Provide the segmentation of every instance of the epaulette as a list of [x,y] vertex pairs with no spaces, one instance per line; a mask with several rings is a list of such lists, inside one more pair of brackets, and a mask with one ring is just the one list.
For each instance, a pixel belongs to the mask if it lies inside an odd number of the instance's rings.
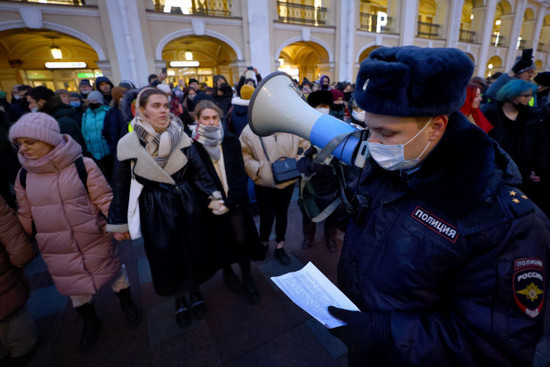
[[500,193],[501,202],[503,203],[504,207],[508,209],[515,217],[521,217],[527,215],[535,210],[535,205],[523,192],[516,188],[504,186]]

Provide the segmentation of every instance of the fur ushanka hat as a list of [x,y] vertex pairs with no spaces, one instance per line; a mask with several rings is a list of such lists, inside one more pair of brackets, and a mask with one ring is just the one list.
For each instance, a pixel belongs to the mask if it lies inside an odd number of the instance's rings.
[[465,99],[467,86],[471,77],[474,66],[469,57],[459,50],[452,48],[422,48],[414,46],[382,47],[371,52],[368,58],[362,62],[357,77],[354,97],[359,107],[370,113],[390,116],[413,117],[446,115],[461,108]]

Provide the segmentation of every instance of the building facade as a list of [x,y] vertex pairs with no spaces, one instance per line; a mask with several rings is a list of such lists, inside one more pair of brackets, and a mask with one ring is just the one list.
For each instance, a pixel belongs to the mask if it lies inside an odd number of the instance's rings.
[[353,81],[362,61],[374,49],[381,46],[417,45],[423,47],[456,47],[467,53],[475,65],[475,75],[486,77],[495,72],[509,70],[523,48],[533,48],[535,62],[539,70],[550,70],[550,1],[520,0],[167,0],[28,0],[24,1],[0,1],[0,89],[7,90],[18,83],[76,90],[79,80],[104,75],[117,82],[126,78],[141,86],[147,84],[147,76],[166,68],[171,82],[187,81],[191,76],[211,85],[213,74],[224,74],[233,84],[251,65],[264,75],[279,69],[287,72],[297,79],[315,80],[321,75],[327,75],[333,80]]

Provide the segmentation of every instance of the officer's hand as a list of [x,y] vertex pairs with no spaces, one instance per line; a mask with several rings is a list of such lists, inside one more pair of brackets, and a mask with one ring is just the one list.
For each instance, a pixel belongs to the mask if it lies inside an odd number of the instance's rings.
[[351,311],[339,308],[330,305],[328,308],[329,313],[335,317],[347,323],[347,325],[328,330],[331,334],[341,340],[347,346],[349,351],[355,353],[367,351],[372,343],[371,336],[372,323],[371,314],[357,311]]
[[317,172],[314,168],[314,163],[312,158],[307,156],[303,156],[297,163],[297,168],[298,172],[307,176],[310,176]]
[[313,146],[311,146],[304,152],[304,156],[307,156],[311,158],[317,153],[317,149]]
[[304,152],[304,156],[297,162],[297,171],[307,176],[311,176],[315,173],[321,172],[324,168],[328,167],[313,161],[313,155],[317,153],[317,151],[314,147],[310,147]]

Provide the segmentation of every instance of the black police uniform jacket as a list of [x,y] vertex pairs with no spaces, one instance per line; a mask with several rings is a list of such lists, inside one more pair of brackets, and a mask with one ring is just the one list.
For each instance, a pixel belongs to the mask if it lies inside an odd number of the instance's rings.
[[355,353],[353,346],[347,355],[351,366],[531,366],[536,343],[542,338],[548,258],[547,247],[550,243],[549,221],[542,213],[516,186],[521,184],[521,178],[515,165],[493,140],[459,113],[452,113],[443,138],[417,170],[408,174],[383,170],[372,161],[362,174],[356,194],[365,196],[368,208],[354,214],[347,226],[344,244],[338,267],[338,285],[363,312],[370,313],[372,323],[363,334],[365,344],[358,349],[368,352]]
[[131,176],[131,162],[135,161],[134,170],[136,180],[144,185],[139,200],[141,230],[146,254],[149,262],[155,292],[162,296],[170,296],[199,284],[209,278],[216,271],[211,266],[210,251],[204,238],[204,230],[197,195],[210,196],[217,188],[205,168],[189,137],[183,132],[177,146],[172,152],[164,169],[159,166],[143,146],[135,132],[130,132],[119,141],[113,173],[113,199],[109,210],[108,227],[109,232],[127,232],[127,214]]

